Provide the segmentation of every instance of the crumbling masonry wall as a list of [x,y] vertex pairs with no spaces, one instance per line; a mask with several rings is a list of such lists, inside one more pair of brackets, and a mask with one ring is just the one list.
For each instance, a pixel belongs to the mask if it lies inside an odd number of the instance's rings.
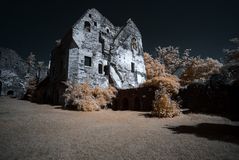
[[68,80],[74,83],[83,83],[87,82],[93,86],[100,86],[105,88],[110,84],[121,89],[134,88],[145,81],[145,69],[143,57],[142,37],[139,31],[133,21],[129,19],[124,27],[116,27],[95,9],[90,9],[76,22],[72,28],[72,42],[71,46],[68,50],[69,57],[68,58]]

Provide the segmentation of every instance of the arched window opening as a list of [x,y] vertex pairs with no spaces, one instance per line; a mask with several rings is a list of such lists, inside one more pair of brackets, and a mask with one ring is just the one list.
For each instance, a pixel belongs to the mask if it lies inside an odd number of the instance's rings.
[[90,19],[92,16],[90,13],[89,15]]
[[136,38],[132,38],[131,43],[132,48],[136,50],[137,50],[137,43]]
[[87,21],[85,21],[84,26],[85,31],[90,32],[91,30],[91,26],[89,22]]
[[103,65],[102,64],[98,64],[98,73],[101,74],[103,73]]
[[109,33],[109,29],[107,27],[106,32]]

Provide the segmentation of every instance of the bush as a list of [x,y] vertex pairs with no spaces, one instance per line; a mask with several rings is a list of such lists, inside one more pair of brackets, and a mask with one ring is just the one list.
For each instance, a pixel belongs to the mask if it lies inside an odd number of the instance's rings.
[[180,111],[178,103],[176,101],[172,100],[170,94],[168,94],[165,90],[161,91],[157,90],[155,94],[155,99],[153,103],[153,108],[152,115],[158,117],[163,118],[167,117],[171,118],[179,115],[180,113]]
[[162,118],[166,117],[170,117],[171,118],[180,114],[179,104],[176,101],[172,100],[172,96],[178,94],[180,86],[179,80],[176,76],[168,74],[164,75],[166,76],[161,76],[155,77],[151,79],[146,81],[144,84],[144,86],[152,86],[158,88],[155,93],[155,98],[153,102],[153,108],[152,115],[158,117]]
[[105,89],[98,87],[92,88],[89,84],[85,83],[81,84],[76,84],[74,85],[67,83],[68,87],[66,90],[65,95],[64,93],[65,99],[66,107],[70,107],[77,110],[84,111],[88,111],[86,112],[93,111],[97,111],[107,106],[107,105],[112,103],[113,98],[115,98],[117,93],[117,91],[114,87],[110,86],[109,88]]
[[112,99],[116,97],[117,91],[114,87],[111,86],[107,89],[103,89],[99,87],[94,88],[92,94],[93,95],[95,100],[96,100],[97,105],[101,107],[105,107],[112,102]]
[[151,79],[146,81],[143,85],[146,86],[152,86],[158,88],[162,90],[163,89],[165,89],[167,93],[176,94],[178,93],[180,86],[179,80],[176,76],[168,74],[164,76],[161,76],[155,77]]

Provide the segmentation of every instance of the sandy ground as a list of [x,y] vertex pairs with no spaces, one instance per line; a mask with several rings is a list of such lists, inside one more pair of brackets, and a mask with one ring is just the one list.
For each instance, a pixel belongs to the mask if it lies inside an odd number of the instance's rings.
[[221,117],[198,114],[190,114],[170,119],[149,118],[146,113],[142,112],[124,111],[113,111],[109,110],[97,112],[87,113],[57,109],[53,106],[45,105],[40,105],[24,101],[4,97],[0,97],[0,160],[17,159],[27,160],[66,159],[72,160],[75,159],[100,159],[104,160],[109,159],[115,160],[120,159],[161,159],[170,160],[183,159],[187,160],[212,159],[218,160],[223,159],[239,159],[239,123]]

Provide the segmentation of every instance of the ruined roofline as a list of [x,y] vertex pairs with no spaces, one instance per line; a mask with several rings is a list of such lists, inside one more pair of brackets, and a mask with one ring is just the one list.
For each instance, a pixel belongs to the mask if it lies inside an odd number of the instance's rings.
[[[71,37],[72,35],[72,31],[77,24],[80,23],[83,18],[84,17],[90,12],[92,11],[95,12],[105,19],[105,21],[111,25],[115,28],[117,32],[116,33],[114,37],[113,38],[115,41],[120,34],[122,32],[126,29],[124,28],[130,27],[136,29],[139,34],[141,37],[142,39],[142,36],[138,28],[131,18],[128,19],[125,24],[121,27],[116,26],[112,23],[96,9],[95,8],[91,8],[84,12],[84,14],[78,19],[74,25],[67,30],[66,34],[64,34],[63,38],[61,40],[61,44],[64,43],[65,39],[69,36],[69,33]],[[119,28],[118,31],[117,30],[117,28]],[[54,47],[53,51],[55,49]]]
[[[118,32],[114,37],[114,42],[120,34],[120,33],[124,31],[126,27],[129,27],[136,29],[137,31],[140,35],[142,37],[141,33],[136,25],[131,18],[129,18],[124,26],[122,26]],[[133,27],[130,26],[131,23],[133,26]]]
[[86,11],[84,13],[76,22],[72,27],[73,28],[81,21],[83,17],[91,11],[97,12],[98,14],[106,20],[106,22],[113,26],[115,29],[118,28],[120,28],[117,33],[115,37],[115,38],[119,35],[122,30],[128,26],[130,25],[128,24],[132,24],[133,27],[138,31],[141,36],[142,38],[142,36],[138,28],[131,18],[129,18],[126,22],[126,24],[120,27],[119,26],[115,26],[110,20],[100,13],[97,9],[93,8],[89,9]]
[[75,22],[77,23],[73,23],[75,24],[71,27],[73,28],[81,21],[83,17],[89,13],[91,11],[97,12],[100,16],[104,18],[108,23],[116,28],[118,26],[113,25],[113,23],[103,15],[96,9],[94,8],[90,8],[92,9],[89,9],[83,13],[81,17]]
[[67,40],[67,39],[69,36],[72,37],[72,28],[69,28],[66,33],[65,33],[61,39],[57,39],[55,42],[58,40],[60,40],[60,43],[57,45],[56,43],[55,45],[51,51],[52,52],[56,51],[54,50],[60,47],[65,44],[65,43]]
[[139,29],[132,19],[130,17],[127,21],[126,27],[127,26],[129,26],[129,24],[133,24],[131,25],[137,30],[141,37],[142,37],[141,33]]

